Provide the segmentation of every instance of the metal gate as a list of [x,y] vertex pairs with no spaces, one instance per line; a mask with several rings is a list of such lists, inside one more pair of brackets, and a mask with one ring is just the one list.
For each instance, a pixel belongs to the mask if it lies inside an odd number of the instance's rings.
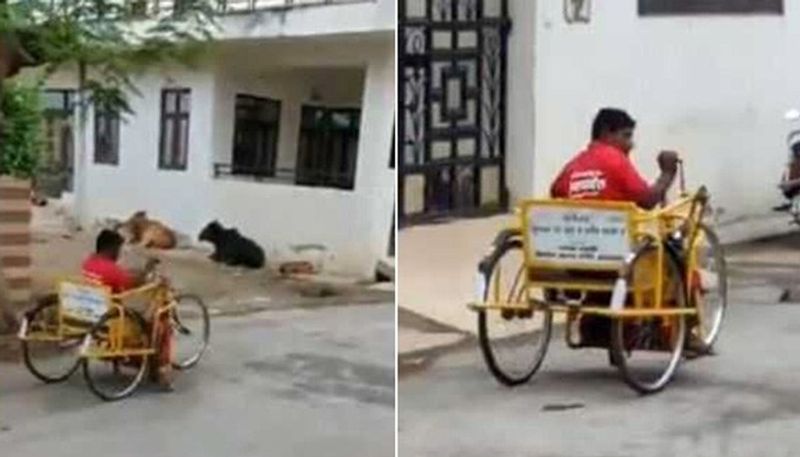
[[508,193],[505,182],[505,146],[507,39],[510,28],[507,0],[399,0],[399,97],[400,102],[399,213],[400,222],[405,224],[442,217],[465,216],[495,212],[507,208]]

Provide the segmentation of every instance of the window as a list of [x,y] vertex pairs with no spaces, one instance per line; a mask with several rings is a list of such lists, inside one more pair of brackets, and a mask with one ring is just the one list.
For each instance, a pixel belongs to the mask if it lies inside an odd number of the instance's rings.
[[639,0],[639,15],[697,14],[720,13],[760,13],[783,14],[783,0]]
[[94,144],[94,162],[97,164],[118,165],[119,161],[120,118],[118,113],[109,111],[100,110],[96,110],[95,115]]
[[73,116],[77,98],[75,89],[46,89],[43,94],[42,101],[44,119],[43,146],[41,161],[37,175],[37,185],[43,189],[47,195],[58,198],[63,191],[73,191],[73,149],[74,145],[73,126]]
[[71,115],[77,98],[76,91],[71,89],[46,89],[43,94],[42,103],[45,115],[52,115],[67,116]]
[[237,95],[236,100],[233,157],[231,172],[235,175],[247,175],[261,177],[274,177],[276,164],[280,122],[281,102],[274,100],[244,95]]
[[188,157],[189,125],[190,121],[191,99],[191,89],[166,89],[162,91],[161,106],[161,125],[159,159],[159,165],[160,169],[179,170],[186,170]]
[[357,152],[359,139],[360,117],[360,109],[338,109],[304,106],[302,112],[301,129],[297,164],[296,183],[301,185],[331,187],[349,190],[354,189]]

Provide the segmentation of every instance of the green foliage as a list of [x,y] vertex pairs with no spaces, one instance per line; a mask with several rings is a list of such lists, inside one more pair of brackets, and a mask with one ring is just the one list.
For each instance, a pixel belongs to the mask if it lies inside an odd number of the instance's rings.
[[[88,92],[88,102],[97,104],[98,108],[131,113],[126,94],[139,94],[131,78],[137,73],[155,65],[176,62],[188,65],[194,64],[212,38],[217,25],[214,21],[216,0],[177,0],[173,1],[115,0],[21,0],[4,2],[0,0],[0,34],[10,33],[17,37],[26,51],[43,65],[45,78],[62,68],[86,68],[83,88]],[[176,10],[162,8],[173,4],[180,5]]]
[[7,83],[3,87],[0,97],[0,110],[2,110],[2,141],[0,141],[0,175],[10,175],[20,178],[32,178],[37,170],[42,146],[41,136],[42,118],[42,111],[40,101],[41,88],[37,86],[24,86],[19,84]]

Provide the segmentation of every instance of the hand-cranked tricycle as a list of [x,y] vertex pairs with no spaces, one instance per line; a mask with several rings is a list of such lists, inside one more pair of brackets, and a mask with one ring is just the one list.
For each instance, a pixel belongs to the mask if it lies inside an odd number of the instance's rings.
[[628,385],[640,393],[652,393],[663,389],[670,381],[687,349],[697,354],[709,353],[720,331],[727,304],[727,280],[724,256],[716,234],[703,220],[708,212],[709,195],[704,186],[691,196],[685,192],[681,165],[681,194],[679,200],[652,211],[641,210],[632,203],[577,200],[526,200],[517,205],[514,224],[496,237],[491,253],[480,262],[478,274],[478,303],[469,304],[477,313],[480,346],[489,370],[501,383],[511,386],[527,382],[543,363],[553,329],[554,313],[564,317],[566,342],[570,348],[592,347],[607,349],[610,363],[617,368]]
[[[202,300],[196,296],[177,293],[166,278],[154,268],[144,286],[119,294],[114,294],[106,287],[83,280],[67,280],[59,282],[58,293],[49,300],[44,301],[25,314],[19,332],[25,364],[32,374],[48,384],[65,381],[82,366],[85,379],[90,389],[103,400],[110,401],[122,399],[133,393],[144,379],[148,369],[155,370],[154,363],[162,335],[169,335],[163,326],[171,325],[174,342],[172,365],[175,369],[184,370],[195,366],[208,346],[210,331],[209,313]],[[144,310],[137,310],[140,304]]]

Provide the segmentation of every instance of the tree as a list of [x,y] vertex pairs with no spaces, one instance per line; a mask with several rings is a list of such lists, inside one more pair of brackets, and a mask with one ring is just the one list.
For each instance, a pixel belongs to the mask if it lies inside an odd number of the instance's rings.
[[75,151],[75,217],[81,225],[86,222],[85,168],[87,163],[85,142],[87,113],[89,106],[123,115],[132,113],[128,100],[130,94],[139,95],[133,79],[136,74],[150,67],[171,63],[193,64],[211,40],[216,27],[214,19],[216,0],[0,0],[0,39],[16,40],[27,58],[21,65],[41,67],[43,80],[57,71],[66,69],[77,72],[78,132]]

